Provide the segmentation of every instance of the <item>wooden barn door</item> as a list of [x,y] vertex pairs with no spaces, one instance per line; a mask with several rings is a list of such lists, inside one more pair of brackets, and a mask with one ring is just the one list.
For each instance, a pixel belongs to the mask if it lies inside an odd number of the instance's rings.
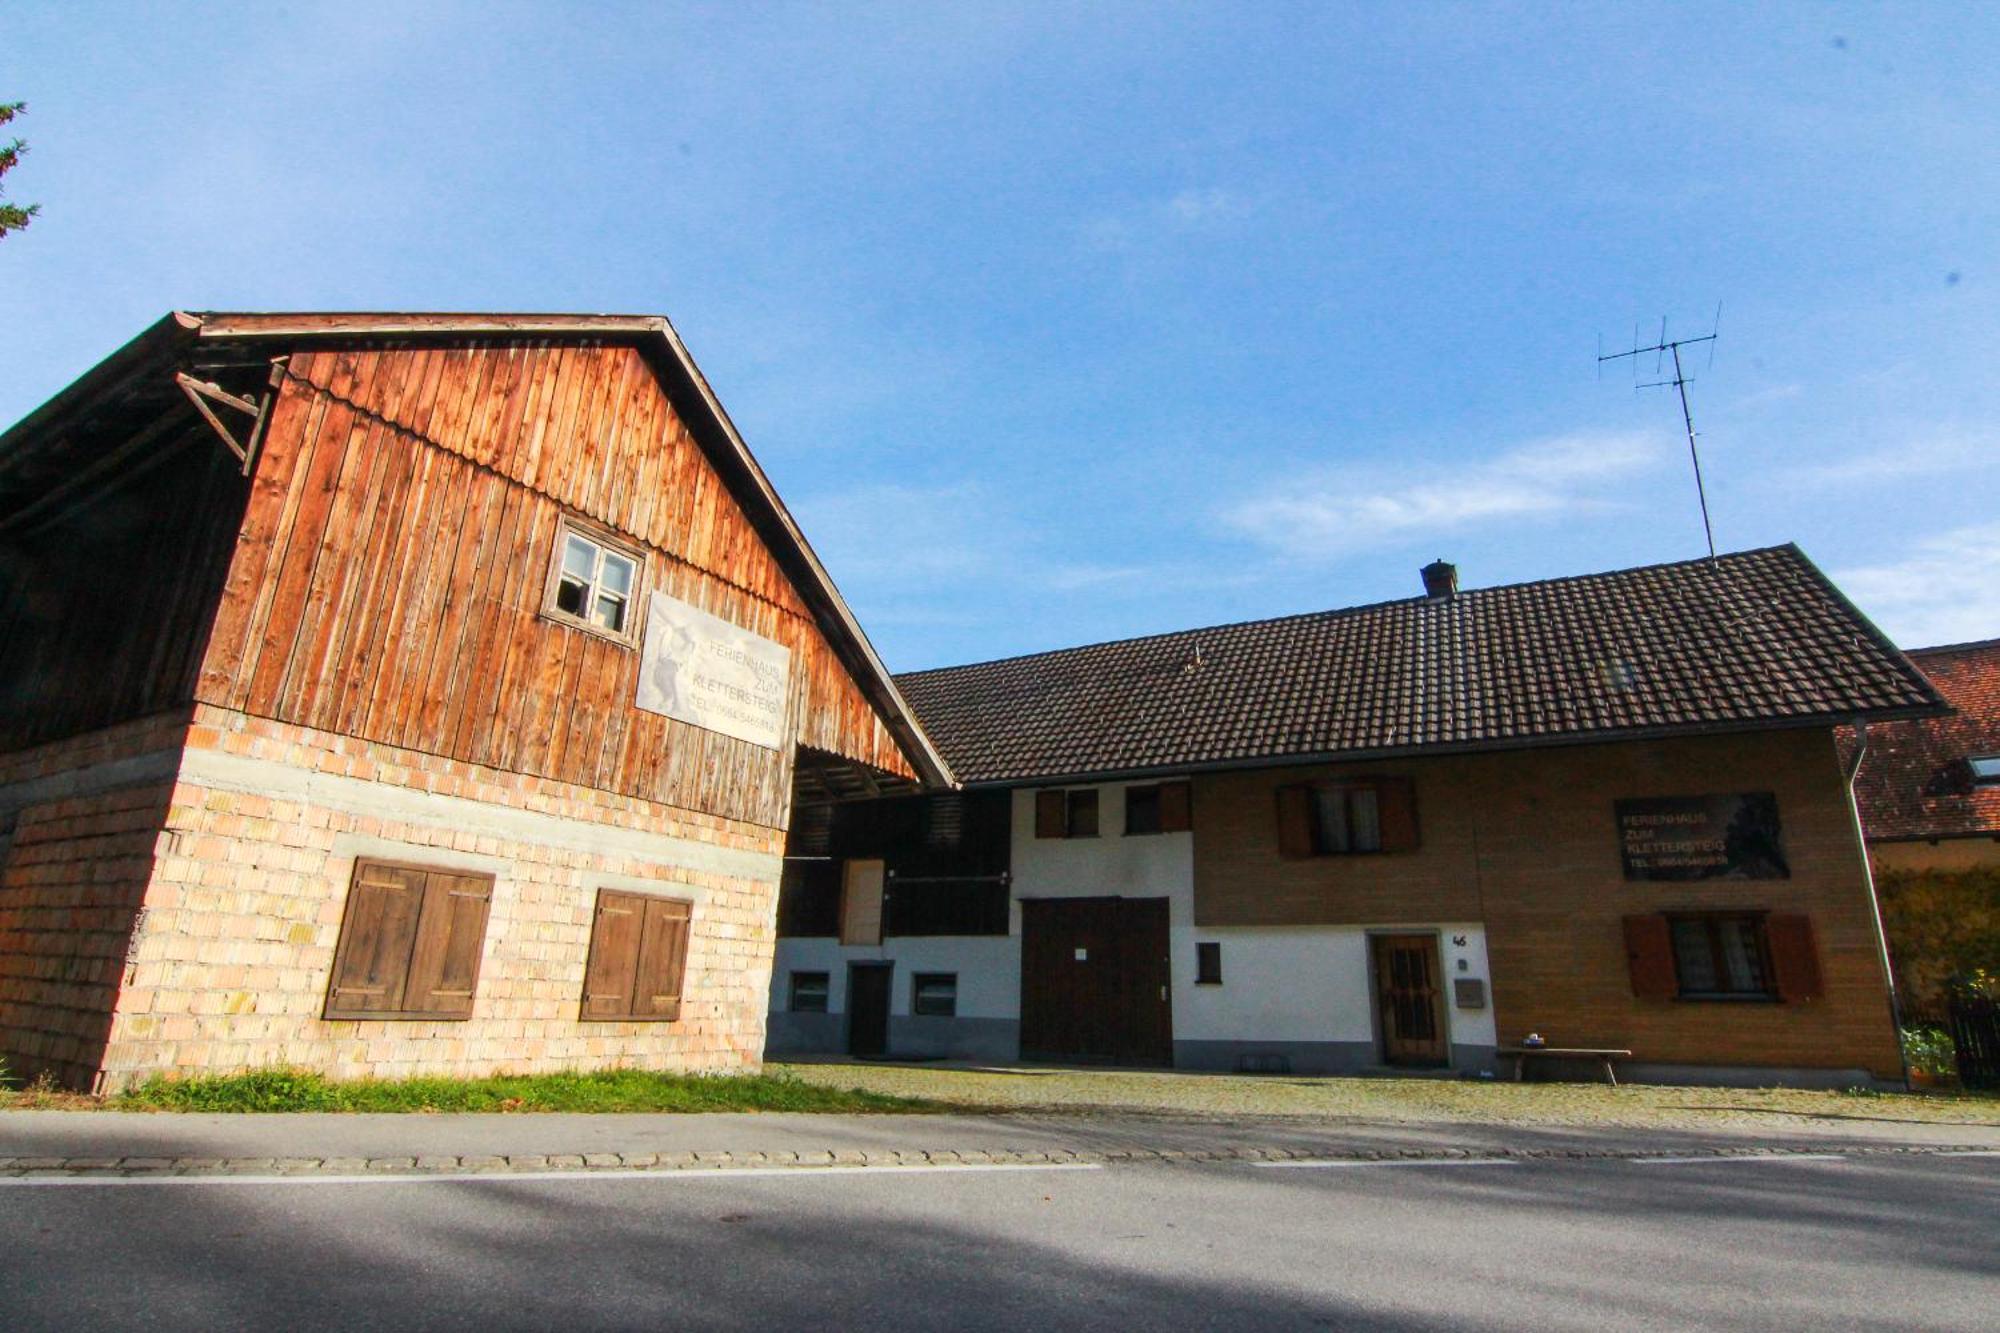
[[1167,900],[1163,899],[1084,898],[1023,900],[1021,1045],[1024,1059],[1166,1066],[1172,1064],[1172,1041]]
[[1389,1065],[1438,1066],[1448,1065],[1448,1041],[1442,1005],[1441,970],[1435,935],[1382,935],[1373,937],[1374,967],[1384,1061]]

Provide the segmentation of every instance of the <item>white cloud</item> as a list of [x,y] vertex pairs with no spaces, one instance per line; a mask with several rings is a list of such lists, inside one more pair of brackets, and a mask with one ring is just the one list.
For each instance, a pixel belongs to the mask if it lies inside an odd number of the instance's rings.
[[1990,467],[2000,458],[2000,435],[1980,435],[1944,429],[1922,438],[1903,438],[1873,450],[1805,468],[1786,481],[1828,485],[1878,482]]
[[2000,522],[1957,528],[1922,539],[1902,561],[1835,571],[1833,579],[1896,643],[1907,648],[2000,637]]
[[1124,250],[1146,241],[1192,233],[1248,216],[1253,211],[1247,199],[1224,188],[1186,188],[1164,199],[1156,199],[1131,208],[1085,220],[1076,229],[1087,248],[1103,251]]
[[1543,520],[1615,507],[1605,490],[1659,463],[1663,452],[1657,437],[1633,434],[1574,434],[1534,443],[1485,461],[1450,469],[1433,464],[1420,479],[1390,481],[1380,468],[1328,471],[1229,507],[1221,517],[1231,529],[1283,551],[1313,555],[1334,554],[1387,542],[1455,532],[1477,524],[1515,519]]

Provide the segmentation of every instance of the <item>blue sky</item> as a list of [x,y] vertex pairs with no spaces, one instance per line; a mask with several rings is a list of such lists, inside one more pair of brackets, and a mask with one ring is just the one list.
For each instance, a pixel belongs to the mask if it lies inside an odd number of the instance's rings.
[[348,1],[338,5],[10,4],[0,45],[0,100],[27,99],[30,154],[4,184],[43,217],[0,245],[0,420],[16,419],[169,308],[604,310],[671,315],[893,668],[912,669],[1194,625],[1409,596],[1429,558],[1455,559],[1469,587],[1695,556],[1704,547],[1674,401],[1593,364],[1599,342],[1704,330],[1721,302],[1722,339],[1692,388],[1719,543],[1727,550],[1795,539],[1905,646],[2000,635],[2000,21],[1979,7],[1428,5],[631,6]]

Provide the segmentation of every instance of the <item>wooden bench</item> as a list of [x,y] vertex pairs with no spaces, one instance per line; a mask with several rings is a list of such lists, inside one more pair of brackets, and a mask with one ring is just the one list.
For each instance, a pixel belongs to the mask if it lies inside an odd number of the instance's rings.
[[1515,1059],[1513,1081],[1523,1082],[1526,1068],[1530,1057],[1555,1057],[1575,1059],[1596,1059],[1601,1063],[1607,1082],[1612,1086],[1618,1086],[1613,1063],[1617,1058],[1631,1058],[1632,1052],[1628,1049],[1592,1048],[1571,1048],[1547,1046],[1517,1046],[1498,1048],[1498,1056]]

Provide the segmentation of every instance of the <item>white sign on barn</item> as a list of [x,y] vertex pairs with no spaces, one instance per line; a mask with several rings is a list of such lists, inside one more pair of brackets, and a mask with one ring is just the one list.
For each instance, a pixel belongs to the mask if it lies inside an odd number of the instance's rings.
[[791,652],[787,648],[661,592],[651,594],[636,699],[639,708],[768,748],[778,749],[782,743]]

